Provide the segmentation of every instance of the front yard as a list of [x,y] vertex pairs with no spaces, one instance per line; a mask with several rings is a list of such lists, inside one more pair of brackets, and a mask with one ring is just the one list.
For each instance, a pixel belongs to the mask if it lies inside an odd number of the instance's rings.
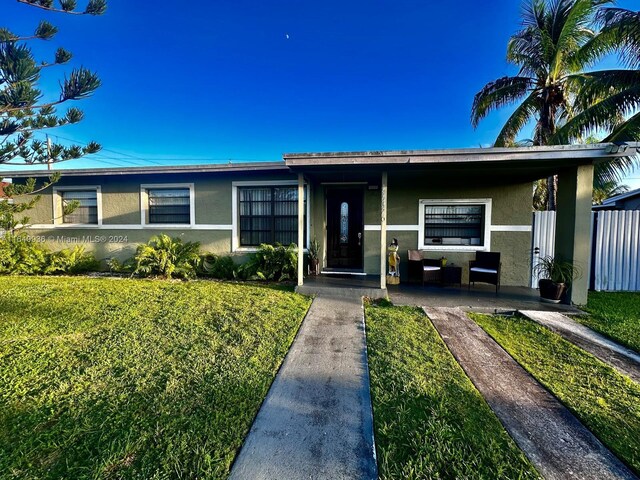
[[497,418],[451,354],[425,314],[417,308],[368,305],[366,309],[367,339],[376,443],[380,478],[385,479],[467,478],[537,478],[538,474],[504,429]]
[[640,353],[640,292],[590,292],[587,306],[585,310],[591,315],[585,316],[579,316],[575,318],[579,322],[610,337],[616,341]]
[[587,352],[565,340],[554,332],[532,321],[517,316],[511,317],[470,314],[473,319],[534,377],[560,400],[615,454],[636,472],[640,474],[640,385],[622,375]]
[[0,469],[3,478],[74,478],[226,478],[231,464],[310,304],[309,299],[289,292],[260,287],[212,282],[181,283],[114,279],[0,277]]

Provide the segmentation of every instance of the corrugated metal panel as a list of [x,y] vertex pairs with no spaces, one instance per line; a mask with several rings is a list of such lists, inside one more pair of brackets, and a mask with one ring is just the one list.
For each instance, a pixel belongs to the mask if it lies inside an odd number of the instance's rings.
[[555,247],[556,211],[540,211],[534,213],[533,224],[534,224],[533,235],[532,265],[531,288],[537,288],[538,284],[538,276],[533,273],[533,269],[537,263],[538,258],[548,256],[554,256]]
[[594,255],[595,259],[595,289],[599,291],[640,291],[640,255],[639,251],[640,245],[640,211],[603,211],[598,213],[598,220]]
[[[592,255],[594,282],[594,288],[598,291],[640,291],[640,211],[601,211],[592,213],[592,228],[595,228],[592,245]],[[555,212],[535,212],[534,220],[532,265],[536,264],[538,257],[554,254],[555,231]],[[537,287],[537,278],[532,273],[531,287]]]

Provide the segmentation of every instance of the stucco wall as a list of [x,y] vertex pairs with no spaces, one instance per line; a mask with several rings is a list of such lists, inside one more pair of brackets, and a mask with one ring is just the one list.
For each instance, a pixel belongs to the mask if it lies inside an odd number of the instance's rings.
[[[137,244],[145,242],[153,235],[164,231],[173,236],[180,235],[185,241],[200,241],[203,250],[227,255],[232,249],[232,233],[230,229],[216,230],[199,230],[197,225],[232,225],[232,181],[263,182],[277,180],[296,181],[296,175],[249,173],[230,174],[174,175],[145,175],[110,177],[64,177],[56,186],[100,185],[102,193],[103,228],[62,228],[53,226],[30,230],[31,234],[45,241],[54,249],[63,248],[78,242],[95,252],[98,258],[117,258],[122,260],[132,254]],[[491,224],[502,226],[531,226],[531,200],[532,188],[529,183],[516,185],[505,184],[463,185],[456,179],[433,179],[423,176],[399,176],[389,173],[387,241],[395,237],[399,240],[401,257],[401,273],[406,279],[406,263],[407,249],[418,249],[419,199],[459,199],[492,198]],[[182,229],[140,228],[140,185],[152,183],[194,183],[196,227]],[[528,284],[531,235],[530,231],[491,231],[491,250],[501,252],[503,268],[502,281],[504,285],[524,285]],[[370,274],[380,274],[380,191],[364,188],[364,271]],[[324,246],[326,229],[325,188],[320,183],[309,182],[309,198],[311,210],[309,238],[319,240],[321,254],[326,255]],[[30,213],[32,224],[53,224],[53,198],[51,188],[44,192],[38,205]],[[474,257],[473,252],[433,251],[425,250],[424,255],[429,258],[447,257],[449,262],[463,267],[463,281],[467,281],[467,262]],[[237,256],[244,257],[246,253],[237,252]],[[398,226],[407,226],[407,230],[400,230]]]
[[[102,198],[103,228],[71,228],[54,225],[54,203],[53,186],[42,192],[40,201],[29,213],[30,223],[40,228],[29,228],[29,234],[53,249],[59,249],[79,244],[94,252],[99,259],[116,258],[122,261],[133,254],[137,244],[147,242],[151,236],[163,232],[173,236],[179,236],[186,241],[199,241],[204,251],[228,255],[232,249],[232,228],[217,230],[199,229],[198,226],[232,225],[232,181],[242,181],[259,183],[279,180],[294,181],[298,178],[294,175],[265,173],[238,173],[233,174],[195,174],[82,177],[63,177],[54,187],[87,186],[100,186]],[[152,226],[141,227],[141,208],[140,193],[142,184],[170,184],[175,183],[193,183],[195,199],[195,226],[181,229]],[[235,252],[239,260],[246,258],[246,252]]]
[[[412,179],[405,177],[395,177],[390,174],[388,191],[387,236],[388,244],[392,238],[397,238],[400,246],[401,266],[401,274],[406,280],[407,270],[407,249],[418,249],[419,200],[424,199],[465,199],[488,198],[492,199],[491,225],[506,228],[510,226],[531,226],[531,204],[532,186],[528,183],[515,185],[503,184],[453,186],[457,182],[453,179],[447,182],[431,182],[427,179]],[[529,280],[531,239],[531,231],[492,231],[490,250],[501,253],[502,269],[501,281],[503,285],[527,285]],[[368,227],[365,232],[365,270],[369,273],[379,274],[380,257],[379,252],[380,232],[373,229],[380,226],[380,193],[374,190],[366,203],[365,223]],[[468,281],[468,261],[475,257],[474,252],[436,251],[425,249],[422,254],[426,258],[439,258],[445,256],[450,264],[461,266],[463,274],[463,283]],[[413,226],[413,230],[394,230],[393,226]]]

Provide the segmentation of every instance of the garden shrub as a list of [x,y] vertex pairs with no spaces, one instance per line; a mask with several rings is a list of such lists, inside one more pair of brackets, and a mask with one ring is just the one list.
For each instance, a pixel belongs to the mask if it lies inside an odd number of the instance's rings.
[[45,274],[52,274],[63,273],[78,274],[92,271],[96,271],[100,269],[100,263],[91,253],[85,253],[85,248],[77,244],[72,250],[66,249],[56,252],[54,252],[49,255],[47,264],[44,271]]
[[280,244],[271,245],[265,244],[261,244],[257,252],[252,254],[247,262],[240,267],[238,274],[243,278],[254,280],[281,281],[295,279],[297,276],[297,247],[294,243],[286,247]]
[[237,267],[233,260],[230,256],[220,256],[209,253],[202,256],[200,264],[200,272],[203,274],[217,279],[228,280],[234,279],[236,275],[236,271]]
[[71,250],[65,249],[56,252],[52,252],[41,243],[33,241],[31,237],[23,233],[16,234],[5,234],[0,240],[0,274],[45,275],[50,274],[76,274],[91,271],[99,270],[99,263],[92,254],[85,253],[84,247],[76,246]]
[[148,243],[139,245],[134,258],[136,267],[133,273],[142,276],[160,276],[169,279],[173,277],[188,279],[195,277],[200,258],[199,252],[200,244],[196,242],[184,242],[179,238],[172,238],[165,234],[161,234],[152,237]]

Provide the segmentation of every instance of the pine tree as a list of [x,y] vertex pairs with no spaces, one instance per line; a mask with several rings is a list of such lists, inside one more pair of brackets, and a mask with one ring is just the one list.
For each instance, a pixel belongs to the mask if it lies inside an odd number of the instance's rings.
[[[96,74],[82,67],[74,69],[60,82],[60,96],[56,99],[44,99],[42,93],[38,88],[41,72],[46,69],[67,63],[73,56],[65,48],[58,48],[51,62],[37,62],[28,43],[32,41],[47,41],[53,38],[59,30],[49,22],[41,21],[32,35],[22,36],[15,34],[8,28],[0,27],[0,164],[45,164],[75,159],[97,152],[102,148],[94,141],[85,146],[52,144],[34,138],[34,132],[77,123],[83,119],[82,111],[73,106],[60,116],[56,110],[61,104],[89,97],[101,84]],[[53,174],[48,181],[38,186],[33,178],[20,185],[10,185],[4,188],[5,198],[0,200],[0,230],[11,234],[26,225],[30,219],[23,214],[33,207],[40,199],[38,193],[59,180],[59,174]],[[106,10],[106,0],[89,0],[83,11],[77,10],[77,0],[59,0],[56,5],[53,0],[16,0],[20,3],[48,11],[77,15],[102,15]],[[72,204],[65,207],[70,211],[76,206]],[[22,197],[22,201],[17,201],[15,197]]]
[[[98,152],[101,146],[93,141],[83,147],[76,145],[65,146],[57,143],[48,144],[43,140],[34,138],[34,132],[76,123],[83,119],[83,112],[76,107],[68,108],[62,115],[57,112],[58,107],[69,102],[89,97],[100,85],[100,79],[96,74],[83,67],[74,69],[60,81],[60,96],[56,99],[45,99],[37,85],[44,70],[68,63],[73,54],[61,47],[57,49],[52,60],[37,62],[28,43],[35,41],[51,41],[59,30],[48,21],[41,21],[31,35],[21,36],[4,27],[0,27],[0,164],[45,164],[80,158],[85,155]],[[83,11],[77,10],[77,0],[59,0],[56,5],[53,0],[16,0],[22,4],[50,11],[79,15],[102,15],[106,10],[106,0],[89,0]]]

